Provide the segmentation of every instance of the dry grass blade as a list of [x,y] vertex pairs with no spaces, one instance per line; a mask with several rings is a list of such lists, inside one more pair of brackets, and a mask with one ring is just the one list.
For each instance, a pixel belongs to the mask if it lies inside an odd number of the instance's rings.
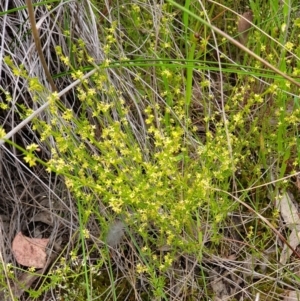
[[31,23],[32,35],[33,35],[36,47],[38,53],[43,67],[47,78],[49,82],[53,92],[58,90],[57,89],[51,75],[46,62],[43,52],[39,35],[36,24],[35,19],[34,11],[33,7],[32,2],[31,0],[26,0],[29,15],[30,23]]

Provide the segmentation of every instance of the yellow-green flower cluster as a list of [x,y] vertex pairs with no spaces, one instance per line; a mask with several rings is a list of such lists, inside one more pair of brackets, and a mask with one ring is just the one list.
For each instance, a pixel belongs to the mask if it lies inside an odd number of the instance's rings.
[[35,151],[39,151],[39,146],[37,144],[33,143],[26,147],[27,152],[24,158],[24,161],[29,164],[30,168],[31,167],[36,165],[36,157],[34,153]]
[[6,134],[5,130],[1,127],[0,128],[0,139],[2,139]]

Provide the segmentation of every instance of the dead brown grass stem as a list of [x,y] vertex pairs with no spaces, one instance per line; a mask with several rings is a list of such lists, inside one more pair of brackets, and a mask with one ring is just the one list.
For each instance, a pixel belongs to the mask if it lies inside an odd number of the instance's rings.
[[41,41],[39,35],[36,24],[33,6],[31,0],[26,0],[27,7],[29,15],[29,20],[31,25],[32,33],[36,47],[41,63],[45,72],[46,77],[50,85],[53,92],[58,91],[52,77],[47,65],[42,49],[41,45]]

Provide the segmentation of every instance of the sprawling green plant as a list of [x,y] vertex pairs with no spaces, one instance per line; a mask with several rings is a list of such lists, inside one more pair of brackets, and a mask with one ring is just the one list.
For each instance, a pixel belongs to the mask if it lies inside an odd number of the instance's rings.
[[[64,47],[56,45],[52,55],[63,71],[54,76],[58,83],[67,77],[74,94],[51,93],[25,67],[7,56],[4,61],[14,75],[27,82],[33,105],[19,104],[16,111],[22,120],[32,114],[32,108],[48,102],[48,107],[31,121],[40,145],[31,143],[23,147],[12,144],[23,152],[23,158],[29,167],[44,166],[48,173],[61,176],[75,204],[76,230],[72,232],[73,250],[68,254],[62,252],[38,290],[27,290],[31,297],[36,298],[50,288],[57,289],[63,299],[91,300],[99,296],[116,300],[122,296],[122,291],[134,287],[138,278],[147,282],[147,293],[139,293],[140,300],[168,300],[172,294],[171,283],[179,283],[189,272],[181,274],[175,270],[181,268],[181,258],[193,262],[193,278],[189,278],[181,293],[187,296],[194,294],[201,299],[215,294],[208,284],[209,266],[206,259],[230,257],[235,242],[246,251],[236,252],[236,260],[247,261],[249,257],[261,259],[266,248],[274,240],[273,233],[258,217],[264,213],[276,227],[279,213],[270,204],[270,196],[277,189],[290,187],[282,181],[269,185],[271,181],[297,172],[299,157],[298,127],[300,114],[297,85],[284,74],[296,77],[299,73],[299,19],[291,20],[292,11],[286,3],[282,4],[283,12],[273,11],[262,21],[257,2],[250,3],[258,27],[253,27],[248,36],[247,48],[230,44],[238,36],[234,3],[228,2],[227,7],[213,1],[204,2],[186,1],[183,6],[170,0],[160,5],[142,1],[120,1],[112,12],[108,12],[101,3],[88,1],[89,9],[82,6],[86,23],[96,25],[86,28],[96,30],[93,41],[86,32],[74,37],[67,12],[59,26]],[[277,268],[275,257],[264,257],[270,267],[270,278]],[[3,88],[7,100],[1,104],[1,109],[9,110],[11,103],[10,93]],[[267,289],[253,283],[253,296],[259,291],[267,291],[271,286],[268,281]],[[42,144],[48,152],[48,158],[43,160],[38,154]],[[233,221],[237,211],[242,216],[238,222]],[[116,259],[116,245],[123,262]],[[118,267],[126,279],[118,277]],[[59,8],[54,2],[48,10]],[[95,15],[102,26],[98,26],[94,21]],[[93,230],[92,223],[96,223],[98,231]],[[229,238],[226,233],[231,231],[235,233]],[[222,30],[221,36],[213,25]],[[274,67],[269,71],[267,61]],[[90,259],[96,251],[98,258]],[[1,127],[0,136],[6,135]],[[273,24],[271,32],[266,32]]]

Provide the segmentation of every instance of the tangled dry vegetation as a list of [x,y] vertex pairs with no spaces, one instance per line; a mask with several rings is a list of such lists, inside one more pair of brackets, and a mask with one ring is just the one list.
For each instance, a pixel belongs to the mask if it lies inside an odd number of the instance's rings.
[[[299,43],[300,27],[298,3],[271,1],[262,4],[240,1],[106,1],[90,0],[37,2],[34,7],[36,25],[30,19],[24,0],[5,0],[0,2],[0,98],[0,146],[0,300],[9,300],[295,300],[299,300],[299,245],[300,222],[298,210],[300,182],[299,177],[299,99],[300,47]],[[32,33],[36,26],[44,57],[53,81],[49,80]]]

